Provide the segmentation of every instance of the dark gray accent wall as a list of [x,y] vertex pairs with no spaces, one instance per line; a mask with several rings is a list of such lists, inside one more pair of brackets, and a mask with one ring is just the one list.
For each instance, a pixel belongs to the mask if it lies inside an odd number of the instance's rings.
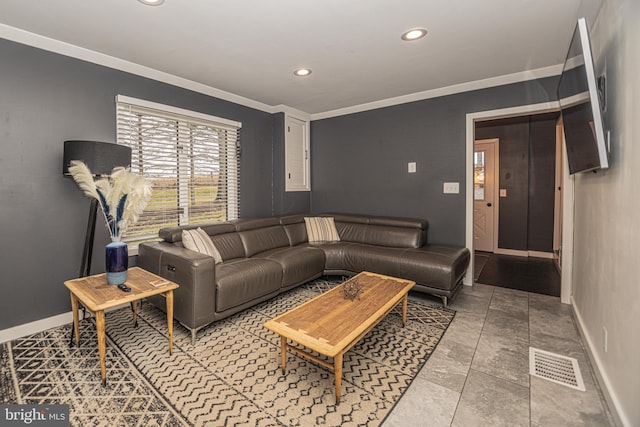
[[476,128],[476,140],[496,138],[500,139],[499,150],[499,188],[507,190],[507,197],[496,199],[499,204],[499,222],[498,247],[504,249],[527,250],[529,183],[528,165],[529,161],[529,117],[493,121],[486,123],[479,123]]
[[553,115],[532,116],[530,123],[530,153],[529,176],[530,183],[529,200],[528,245],[528,250],[553,253],[554,217],[555,192],[556,142],[556,126],[557,114]]
[[[274,120],[271,114],[145,78],[0,39],[0,118],[0,227],[3,243],[0,259],[2,297],[0,301],[0,330],[70,311],[69,295],[63,284],[64,280],[76,277],[78,273],[89,207],[89,202],[71,179],[62,176],[63,141],[73,139],[115,141],[115,95],[120,94],[188,109],[242,122],[241,139],[241,217],[270,215],[272,211],[272,144]],[[104,245],[109,241],[102,219],[98,218],[92,273],[104,271]]]
[[[339,211],[425,218],[430,222],[429,242],[465,245],[465,228],[466,114],[481,111],[547,102],[556,99],[557,76],[425,100],[312,122],[311,132],[312,190],[311,207],[314,212]],[[460,182],[460,194],[443,194],[443,182]],[[417,162],[417,173],[407,174],[407,162]]]
[[507,197],[499,198],[499,238],[498,246],[503,249],[526,250],[545,252],[553,252],[553,226],[555,175],[555,125],[559,112],[476,123],[476,139],[498,138],[500,142],[499,155],[499,188],[507,190]]

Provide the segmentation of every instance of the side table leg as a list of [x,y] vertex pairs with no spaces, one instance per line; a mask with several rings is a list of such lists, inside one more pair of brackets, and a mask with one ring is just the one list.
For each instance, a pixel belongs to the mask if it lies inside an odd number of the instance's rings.
[[95,312],[96,323],[98,342],[100,361],[101,375],[103,386],[106,386],[106,360],[105,362],[106,354],[105,329],[105,318],[104,311],[100,310]]
[[131,304],[131,306],[133,314],[133,326],[136,327],[138,326],[137,320],[138,302],[139,301],[132,301]]
[[76,347],[79,347],[79,340],[80,334],[79,334],[78,305],[78,301],[76,296],[71,292],[70,294],[72,311],[73,315],[73,326],[75,335]]
[[173,290],[171,290],[166,293],[166,306],[168,326],[169,353],[172,354],[173,332]]
[[336,405],[340,404],[341,390],[341,383],[343,359],[343,353],[338,353],[334,358],[334,369],[335,385]]

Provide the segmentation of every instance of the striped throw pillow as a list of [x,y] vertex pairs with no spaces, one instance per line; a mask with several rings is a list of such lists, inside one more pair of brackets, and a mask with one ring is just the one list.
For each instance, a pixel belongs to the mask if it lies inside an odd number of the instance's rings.
[[199,227],[194,230],[182,230],[182,241],[185,248],[191,250],[213,257],[216,265],[217,264],[222,262],[222,257],[209,236],[205,231]]
[[340,240],[333,217],[306,217],[304,218],[309,243],[310,242],[335,242]]

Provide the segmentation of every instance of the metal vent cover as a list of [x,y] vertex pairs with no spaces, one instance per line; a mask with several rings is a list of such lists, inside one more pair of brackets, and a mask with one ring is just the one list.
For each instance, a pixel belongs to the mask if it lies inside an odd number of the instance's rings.
[[537,377],[581,391],[586,391],[580,370],[577,359],[564,356],[531,347],[530,348],[529,354],[530,368],[530,374]]

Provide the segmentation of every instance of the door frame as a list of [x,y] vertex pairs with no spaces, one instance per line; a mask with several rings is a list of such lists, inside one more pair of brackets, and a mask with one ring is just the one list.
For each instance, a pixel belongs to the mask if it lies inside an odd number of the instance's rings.
[[[542,113],[560,111],[559,101],[549,102],[475,112],[466,114],[466,184],[465,188],[466,196],[466,225],[465,236],[466,246],[473,255],[473,157],[475,134],[475,122],[478,121],[512,117]],[[563,229],[562,244],[563,249],[561,283],[561,302],[570,304],[572,288],[573,246],[574,192],[574,178],[568,174],[568,168],[564,168],[563,173],[563,204],[562,225]],[[474,258],[472,255],[469,269],[464,279],[464,285],[473,286]]]
[[563,151],[564,149],[562,140],[563,138],[562,117],[559,117],[556,122],[556,152],[555,156],[556,162],[555,166],[554,197],[554,230],[552,250],[553,254],[553,258],[559,271],[561,271],[562,241],[562,206],[563,202],[562,197],[562,189],[564,185],[562,181],[563,175]]
[[498,248],[499,226],[499,207],[500,203],[499,190],[499,138],[489,138],[491,139],[474,140],[474,152],[476,144],[489,144],[493,145],[494,156],[493,163],[493,190],[494,198],[493,202],[494,206],[493,215],[493,243],[492,252],[496,252]]

